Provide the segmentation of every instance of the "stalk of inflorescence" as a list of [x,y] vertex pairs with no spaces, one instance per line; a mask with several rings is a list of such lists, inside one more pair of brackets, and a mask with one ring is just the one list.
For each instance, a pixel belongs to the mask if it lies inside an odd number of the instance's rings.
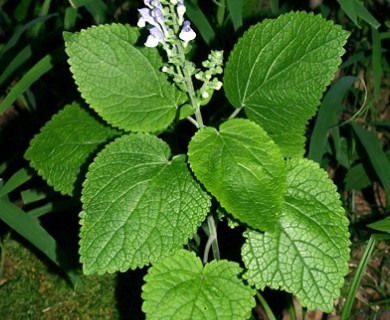
[[[214,90],[218,90],[223,86],[216,76],[222,73],[223,51],[212,51],[207,60],[201,64],[208,70],[202,71],[195,67],[194,63],[186,59],[186,54],[190,49],[190,42],[195,39],[196,33],[192,30],[190,22],[184,19],[184,15],[186,10],[183,0],[144,0],[146,7],[138,10],[141,16],[138,22],[138,26],[148,28],[150,33],[144,45],[148,47],[158,47],[160,44],[167,54],[167,64],[161,70],[169,75],[180,89],[186,93],[195,115],[195,123],[198,128],[204,127],[202,116],[200,110],[200,106],[204,101],[208,101]],[[197,79],[203,82],[202,86],[196,91],[193,82],[193,76]]]
[[[171,77],[180,90],[184,91],[187,94],[190,105],[194,112],[195,120],[191,117],[187,118],[199,129],[204,127],[204,123],[202,117],[200,109],[201,104],[209,100],[214,90],[219,90],[222,86],[222,82],[219,81],[217,76],[222,74],[223,55],[223,51],[211,51],[207,59],[202,64],[205,70],[197,69],[194,63],[186,59],[186,54],[190,49],[190,42],[195,39],[196,33],[192,30],[190,22],[184,19],[184,15],[186,11],[184,0],[143,0],[146,7],[138,10],[140,14],[140,18],[138,21],[138,27],[147,27],[150,33],[145,43],[146,47],[156,47],[161,45],[167,55],[167,64],[161,70]],[[213,215],[211,213],[207,219],[209,234],[209,238],[205,250],[204,259],[206,263],[208,255],[211,246],[213,250],[214,259],[220,259],[217,237],[217,232]],[[204,83],[196,90],[193,83],[193,77]]]

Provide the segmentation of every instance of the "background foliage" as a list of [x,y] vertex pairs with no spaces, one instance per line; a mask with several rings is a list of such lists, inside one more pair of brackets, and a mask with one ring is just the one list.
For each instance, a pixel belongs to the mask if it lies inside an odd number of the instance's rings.
[[[73,32],[92,25],[115,22],[137,24],[137,9],[142,2],[127,0],[95,1],[26,0],[18,1],[0,0],[0,170],[2,186],[0,190],[0,217],[5,223],[0,224],[1,237],[0,286],[0,316],[14,313],[13,305],[3,302],[11,300],[25,301],[32,306],[35,302],[26,298],[39,294],[40,290],[33,286],[27,294],[19,283],[33,277],[32,267],[43,270],[45,275],[34,279],[41,285],[46,277],[54,277],[53,272],[63,274],[76,287],[75,291],[66,286],[59,291],[61,278],[56,279],[52,289],[43,290],[44,295],[53,296],[53,300],[45,300],[40,309],[28,309],[37,317],[51,317],[45,310],[64,297],[73,294],[82,295],[80,288],[84,285],[92,296],[97,285],[90,283],[80,275],[77,255],[79,202],[70,195],[78,195],[81,190],[66,190],[63,196],[46,185],[28,165],[23,156],[32,138],[53,115],[74,101],[82,102],[69,70],[63,40],[63,31]],[[326,169],[338,187],[350,222],[352,249],[350,269],[342,296],[333,312],[348,318],[348,307],[353,312],[351,317],[384,317],[390,298],[388,244],[378,232],[389,232],[388,224],[390,191],[389,106],[389,80],[390,72],[388,54],[390,32],[389,1],[263,1],[255,0],[241,1],[189,1],[187,3],[189,17],[201,36],[196,48],[200,61],[205,48],[230,50],[239,37],[252,23],[294,10],[313,11],[333,20],[351,33],[339,72],[322,100],[319,113],[310,123],[307,133],[306,155]],[[128,316],[122,307],[123,278],[137,284],[143,271],[117,275],[117,280],[102,291],[117,293],[116,298],[109,302],[113,313],[124,319]],[[169,143],[173,154],[178,154],[187,146],[194,129],[184,123],[165,132],[163,138]],[[231,107],[216,94],[213,105],[219,107],[211,111],[204,110],[209,124],[219,116],[230,115]],[[266,291],[265,296],[279,303],[270,305],[279,316],[294,305],[288,295],[272,299],[274,292]],[[17,249],[11,239],[16,239],[46,263],[34,265],[9,262],[32,258],[26,251]],[[239,238],[221,240],[221,252],[226,252],[224,257],[235,261],[240,254],[230,243],[243,240]],[[79,313],[103,318],[107,310],[100,312],[92,307]],[[67,316],[72,316],[72,310],[86,307],[70,303],[63,312]],[[117,136],[115,130],[106,128],[101,141]],[[98,142],[81,156],[88,157],[101,148]],[[76,132],[71,127],[72,134],[84,135],[94,123],[83,123],[85,131]],[[265,311],[259,304],[252,317],[261,318]],[[70,170],[66,170],[69,179],[76,180],[80,178]],[[141,317],[140,306],[133,305],[134,313]],[[190,243],[196,250],[205,239],[199,238],[199,243]],[[58,116],[67,116],[65,108]],[[228,230],[226,226],[220,225],[221,230]],[[67,293],[60,297],[62,290]],[[349,283],[354,284],[349,291]]]

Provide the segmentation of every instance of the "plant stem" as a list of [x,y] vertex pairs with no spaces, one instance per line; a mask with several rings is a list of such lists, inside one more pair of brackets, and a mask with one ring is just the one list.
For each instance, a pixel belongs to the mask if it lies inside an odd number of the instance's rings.
[[274,314],[268,304],[264,298],[260,293],[261,292],[256,291],[256,295],[264,309],[270,320],[276,320],[276,318]]
[[217,236],[217,231],[213,215],[209,214],[207,218],[208,227],[209,231],[209,237],[205,247],[203,261],[205,265],[207,263],[209,254],[210,248],[212,248],[213,254],[214,259],[219,260],[220,258],[219,248]]
[[203,128],[204,126],[203,120],[202,117],[200,110],[200,105],[196,97],[195,91],[192,80],[191,75],[185,65],[186,65],[186,61],[185,56],[184,49],[181,43],[180,43],[175,47],[177,47],[178,55],[180,59],[181,65],[180,67],[179,67],[184,79],[185,84],[187,89],[187,94],[190,100],[190,103],[195,112],[195,116],[197,124],[198,124],[198,128]]
[[242,109],[242,107],[235,109],[235,111],[229,116],[229,120],[235,118]]

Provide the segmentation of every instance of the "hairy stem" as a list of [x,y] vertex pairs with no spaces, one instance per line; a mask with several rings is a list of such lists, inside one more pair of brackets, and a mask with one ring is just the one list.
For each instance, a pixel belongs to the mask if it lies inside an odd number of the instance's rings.
[[220,258],[219,248],[217,236],[217,231],[213,215],[209,214],[207,218],[208,227],[209,231],[209,237],[205,247],[203,262],[205,264],[207,263],[210,249],[211,247],[213,253],[214,259],[219,260]]

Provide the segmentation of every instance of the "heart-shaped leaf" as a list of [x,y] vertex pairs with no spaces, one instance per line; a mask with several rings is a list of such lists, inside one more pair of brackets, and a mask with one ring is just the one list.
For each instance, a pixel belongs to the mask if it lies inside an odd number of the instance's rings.
[[338,297],[348,268],[349,251],[348,224],[335,186],[318,164],[305,159],[294,159],[287,162],[289,170],[287,178],[287,187],[284,205],[278,226],[273,233],[260,233],[252,230],[246,233],[247,240],[242,249],[243,260],[248,270],[247,277],[249,283],[262,289],[266,286],[276,289],[280,288],[296,295],[300,300],[302,304],[310,309],[318,308],[330,312],[333,308],[333,300]]
[[70,58],[69,63],[76,83],[83,97],[99,115],[111,125],[129,131],[149,131],[154,132],[164,129],[172,122],[175,116],[179,95],[175,86],[169,83],[165,75],[159,69],[163,63],[156,48],[138,48],[134,46],[139,36],[138,30],[127,25],[113,24],[111,25],[102,25],[86,29],[74,34],[66,33],[65,37],[66,51]]
[[348,32],[343,30],[338,26],[320,16],[303,12],[292,12],[280,16],[276,19],[266,20],[250,28],[234,47],[225,69],[224,84],[225,91],[229,100],[235,108],[245,107],[245,112],[249,118],[262,126],[281,149],[284,156],[303,156],[305,139],[304,132],[307,121],[314,115],[324,91],[332,79],[341,61],[340,57],[344,52],[343,46],[348,36]]
[[40,133],[35,136],[25,154],[25,158],[30,161],[30,165],[56,190],[68,195],[74,195],[76,188],[80,192],[82,180],[86,172],[81,169],[90,161],[95,152],[109,140],[118,135],[118,131],[106,125],[95,116],[83,109],[76,103],[67,106],[56,115],[42,128]]
[[244,284],[238,277],[242,271],[238,264],[224,260],[210,262],[203,267],[201,261],[193,253],[182,250],[152,266],[145,277],[146,284],[142,288],[143,292],[142,297],[144,301],[142,308],[149,319],[193,319],[224,320],[248,319],[255,304],[254,296],[254,290]]
[[246,119],[233,119],[222,124],[219,131],[213,128],[207,128],[199,130],[190,142],[188,151],[190,165],[196,176],[204,185],[209,192],[214,195],[224,208],[236,218],[252,227],[265,231],[272,231],[277,223],[283,202],[286,172],[284,160],[278,148],[259,125]]
[[195,232],[207,215],[210,205],[210,198],[193,179],[187,167],[184,155],[176,156],[169,160],[170,152],[168,145],[157,137],[147,134],[130,134],[117,139],[100,152],[89,168],[82,195],[83,209],[81,216],[81,229],[80,254],[85,274],[124,271],[149,264],[181,248]]

